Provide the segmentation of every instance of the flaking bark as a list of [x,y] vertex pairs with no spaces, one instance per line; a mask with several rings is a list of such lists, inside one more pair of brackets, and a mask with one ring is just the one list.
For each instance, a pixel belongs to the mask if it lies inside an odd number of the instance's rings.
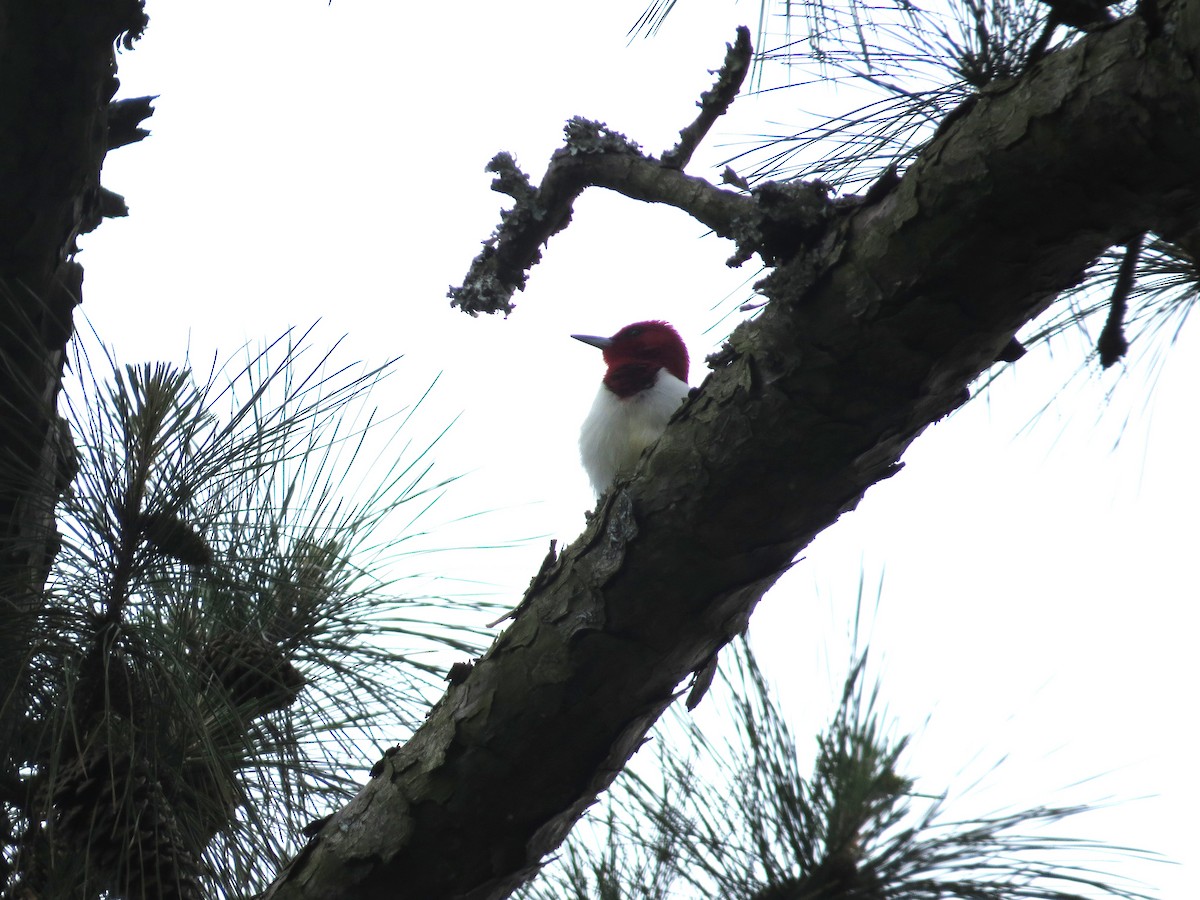
[[[0,633],[0,731],[7,736],[3,773],[15,777],[16,765],[26,763],[14,743],[15,727],[10,717],[22,715],[21,669],[29,654],[29,632],[58,541],[54,520],[54,505],[72,477],[73,447],[65,424],[55,412],[68,339],[72,332],[72,310],[81,297],[83,270],[73,259],[76,236],[95,227],[103,216],[124,210],[119,197],[100,188],[100,167],[110,143],[108,120],[111,98],[117,88],[114,43],[137,36],[146,22],[140,0],[0,0],[0,322],[0,552],[0,597],[5,621]],[[149,112],[148,97],[121,107],[119,141],[126,144],[146,134],[137,125]]]
[[520,614],[460,684],[453,685],[409,744],[389,754],[357,797],[326,824],[268,892],[272,898],[502,898],[531,873],[626,762],[685,678],[744,627],[758,600],[815,535],[857,504],[869,486],[897,472],[904,449],[926,428],[966,401],[970,382],[992,363],[1022,325],[1041,312],[1105,249],[1144,231],[1195,220],[1200,200],[1200,0],[1161,5],[1163,28],[1154,37],[1136,16],[1088,36],[1068,50],[1044,58],[1020,79],[992,88],[929,145],[896,186],[828,226],[767,277],[762,290],[770,301],[758,318],[739,327],[697,395],[685,405],[632,481],[611,490],[587,529],[535,582]]

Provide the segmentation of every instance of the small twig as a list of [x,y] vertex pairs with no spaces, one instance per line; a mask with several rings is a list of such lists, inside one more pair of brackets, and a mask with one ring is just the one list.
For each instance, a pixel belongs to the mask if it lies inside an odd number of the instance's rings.
[[696,149],[718,118],[726,112],[738,93],[749,69],[752,53],[749,29],[744,26],[738,26],[734,44],[727,46],[727,53],[712,89],[702,93],[697,105],[701,111],[694,121],[680,132],[680,141],[662,156],[662,165],[672,168],[681,169],[685,167]]
[[726,165],[721,178],[722,183],[732,185],[739,188],[744,191],[750,192],[752,188],[748,181],[733,170],[731,166]]
[[1133,286],[1137,266],[1145,234],[1138,235],[1128,243],[1115,282],[1108,317],[1097,342],[1097,350],[1102,368],[1109,368],[1125,355],[1129,346],[1123,330],[1125,316],[1128,306],[1128,298]]
[[496,174],[491,186],[492,190],[505,194],[519,202],[528,200],[534,195],[535,191],[528,177],[517,165],[511,154],[504,152],[500,152],[485,166],[485,171]]

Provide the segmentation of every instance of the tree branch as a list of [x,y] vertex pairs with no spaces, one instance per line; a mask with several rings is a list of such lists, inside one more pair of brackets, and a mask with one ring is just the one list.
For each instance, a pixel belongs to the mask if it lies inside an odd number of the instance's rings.
[[699,178],[684,175],[681,170],[717,118],[728,109],[744,80],[751,54],[749,31],[740,27],[712,90],[702,93],[698,118],[681,131],[681,141],[660,160],[644,155],[634,142],[603,124],[576,117],[566,124],[564,146],[555,152],[540,185],[535,189],[509,153],[500,153],[490,161],[486,170],[498,174],[491,187],[517,201],[512,209],[502,213],[502,223],[475,259],[462,286],[449,289],[452,304],[471,314],[513,311],[512,293],[525,287],[528,270],[541,259],[541,247],[570,221],[575,199],[589,186],[605,187],[642,201],[664,203],[683,209],[724,237],[738,241],[738,263],[758,251],[761,238],[753,202],[743,194],[720,189]]
[[1164,29],[1153,39],[1136,17],[1116,24],[1049,56],[1006,90],[981,96],[973,109],[936,138],[887,195],[832,219],[811,251],[785,260],[761,286],[769,302],[757,318],[738,327],[714,370],[673,421],[631,481],[614,486],[582,536],[541,573],[516,619],[462,681],[450,688],[412,740],[377,765],[376,777],[316,835],[267,894],[275,898],[501,898],[532,873],[635,751],[682,681],[745,625],[757,601],[811,538],[857,504],[869,486],[899,471],[901,453],[923,430],[965,401],[971,380],[988,367],[1022,325],[1043,311],[1104,249],[1200,207],[1200,83],[1193,76],[1200,53],[1200,0],[1163,3]]
[[507,152],[496,155],[486,168],[498,174],[492,188],[517,200],[513,209],[502,213],[502,224],[473,263],[462,286],[449,291],[452,303],[470,314],[513,311],[512,293],[525,287],[527,270],[541,259],[541,247],[570,221],[574,202],[586,187],[604,187],[636,200],[671,205],[688,213],[719,236],[734,240],[737,248],[728,265],[737,266],[757,253],[771,266],[818,241],[835,213],[849,211],[861,204],[857,198],[830,201],[827,186],[820,182],[764,183],[748,194],[723,189],[642,154],[636,145],[599,123],[576,118],[567,123],[567,143],[554,154],[541,184],[535,189]]
[[1109,368],[1125,355],[1129,345],[1124,333],[1124,319],[1128,306],[1128,299],[1134,285],[1137,267],[1140,257],[1145,234],[1141,232],[1126,245],[1125,253],[1119,268],[1110,300],[1110,311],[1097,342],[1097,352],[1102,368]]
[[741,25],[736,32],[735,44],[727,46],[726,57],[712,89],[703,93],[697,104],[701,111],[696,120],[680,132],[680,140],[675,147],[663,154],[662,165],[681,170],[686,167],[695,150],[719,117],[725,114],[738,93],[749,69],[752,53],[749,29]]

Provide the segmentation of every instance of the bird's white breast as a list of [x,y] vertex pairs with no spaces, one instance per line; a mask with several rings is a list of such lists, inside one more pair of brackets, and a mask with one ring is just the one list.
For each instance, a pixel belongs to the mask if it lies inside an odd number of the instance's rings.
[[643,451],[657,440],[664,430],[670,418],[688,394],[688,385],[664,369],[660,369],[652,386],[629,397],[621,398],[602,384],[581,430],[580,447],[582,462],[598,495],[604,492],[618,474],[625,474],[633,469]]

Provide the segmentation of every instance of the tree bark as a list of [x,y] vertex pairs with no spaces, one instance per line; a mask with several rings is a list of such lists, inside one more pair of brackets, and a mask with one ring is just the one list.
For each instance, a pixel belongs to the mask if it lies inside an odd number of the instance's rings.
[[[100,188],[100,168],[110,141],[108,122],[111,98],[116,89],[114,43],[120,39],[132,40],[145,24],[140,0],[0,0],[0,322],[0,548],[0,596],[5,624],[0,631],[0,688],[7,700],[0,707],[0,727],[9,775],[15,730],[9,717],[25,714],[17,684],[29,651],[29,631],[39,610],[41,593],[57,544],[53,507],[70,479],[73,450],[64,424],[56,412],[67,342],[72,332],[72,311],[81,296],[82,268],[72,260],[77,235],[95,227],[103,216],[122,212],[120,199]],[[126,143],[144,134],[132,126],[148,112],[148,105],[121,140]]]
[[966,401],[970,382],[991,365],[1019,328],[1048,307],[1103,250],[1143,232],[1195,225],[1200,198],[1200,0],[1163,4],[1160,30],[1133,16],[1037,63],[1021,79],[992,87],[932,141],[895,186],[841,217],[776,268],[762,286],[768,303],[758,318],[737,328],[701,389],[682,409],[633,479],[612,489],[580,538],[538,573],[516,619],[460,683],[452,685],[415,737],[380,760],[368,785],[303,848],[267,894],[274,898],[502,898],[532,873],[623,766],[684,680],[745,626],[756,602],[815,535],[857,504],[869,486],[897,472],[902,451],[926,428]]

